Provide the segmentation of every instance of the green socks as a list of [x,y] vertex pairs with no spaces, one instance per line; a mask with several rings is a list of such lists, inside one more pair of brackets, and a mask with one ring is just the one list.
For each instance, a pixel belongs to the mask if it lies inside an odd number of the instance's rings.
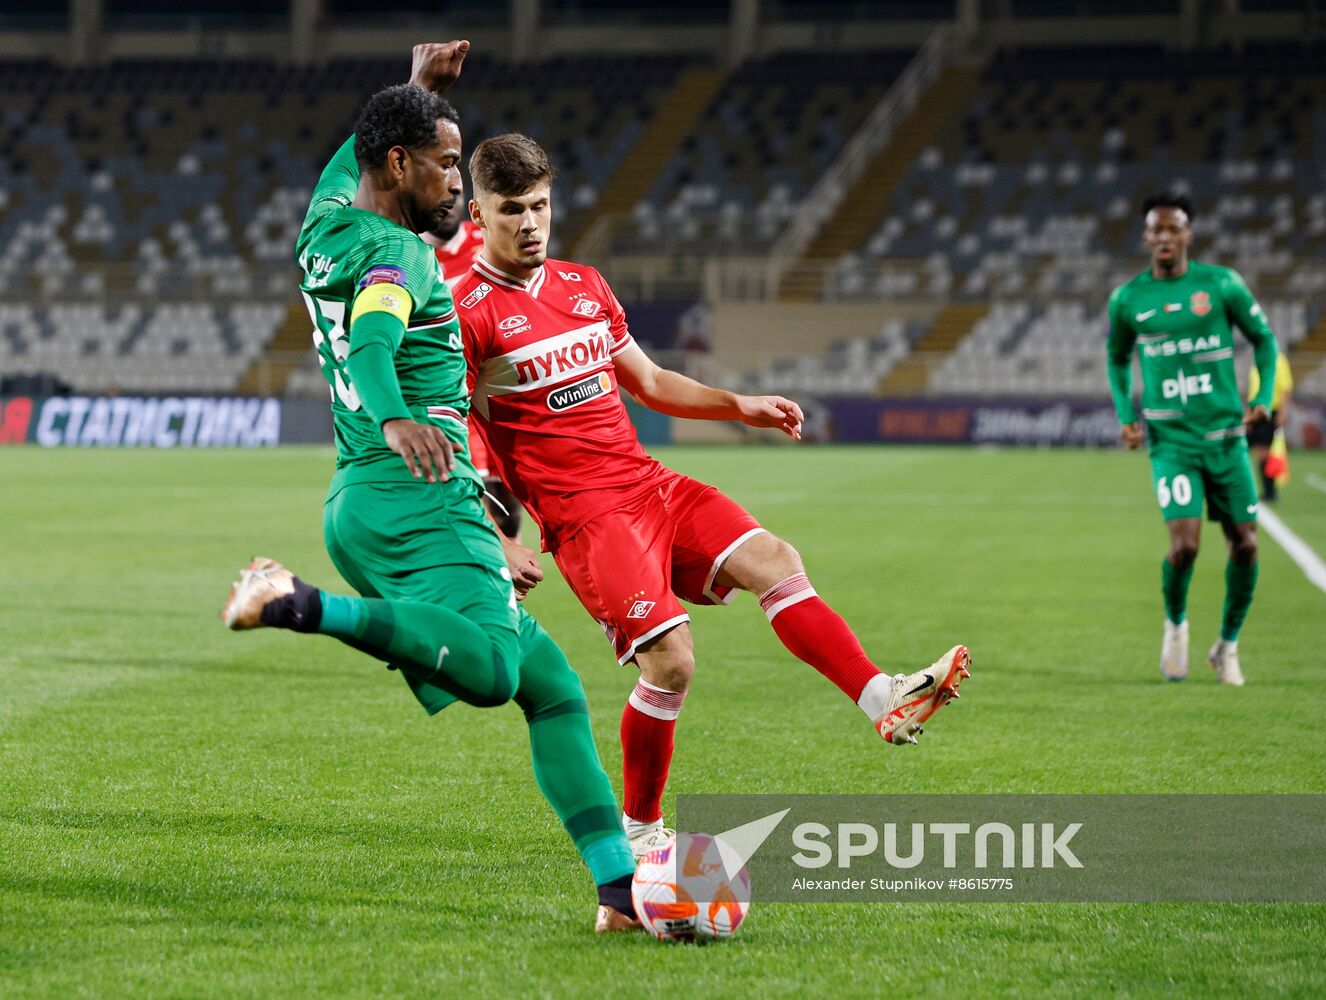
[[1181,571],[1175,568],[1166,556],[1162,561],[1162,590],[1167,618],[1174,624],[1181,624],[1185,618],[1188,589],[1192,576],[1194,563],[1190,563],[1187,568]]
[[620,810],[594,744],[583,687],[558,646],[540,629],[533,635],[527,635],[516,701],[524,711],[528,725],[534,775],[541,791],[564,826],[591,873],[595,883],[600,886],[634,873],[635,863],[621,823]]
[[513,629],[482,628],[462,615],[435,604],[350,597],[320,592],[321,616],[316,629],[402,669],[411,680],[417,678],[438,687],[474,706],[496,706],[514,698],[527,718],[535,779],[600,887],[632,875],[636,866],[621,824],[619,807],[593,741],[583,687],[558,646],[528,616],[521,616],[524,643]]
[[1231,558],[1227,563],[1225,572],[1226,588],[1220,637],[1227,642],[1236,642],[1252,601],[1259,572],[1259,565],[1256,561],[1249,565],[1242,565]]
[[[1226,589],[1220,635],[1223,641],[1236,642],[1252,601],[1259,572],[1259,563],[1244,565],[1230,558],[1225,569]],[[1187,595],[1193,571],[1192,564],[1184,571],[1175,570],[1167,558],[1162,561],[1162,589],[1167,619],[1177,625],[1185,618]]]

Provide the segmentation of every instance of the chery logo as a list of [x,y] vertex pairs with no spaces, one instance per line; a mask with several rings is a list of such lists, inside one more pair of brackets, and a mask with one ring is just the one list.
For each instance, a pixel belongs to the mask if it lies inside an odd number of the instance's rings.
[[504,330],[511,330],[528,322],[526,315],[515,315],[502,320],[498,325],[499,329]]

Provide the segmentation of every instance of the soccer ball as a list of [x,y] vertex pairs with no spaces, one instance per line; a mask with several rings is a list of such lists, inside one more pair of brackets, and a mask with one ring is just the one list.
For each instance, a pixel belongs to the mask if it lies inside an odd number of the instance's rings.
[[717,838],[708,834],[682,833],[647,852],[637,866],[632,885],[632,897],[635,909],[646,930],[659,940],[690,941],[701,939],[724,939],[732,936],[745,918],[750,906],[750,878],[744,865],[732,877],[728,876],[722,852],[735,860],[736,854]]

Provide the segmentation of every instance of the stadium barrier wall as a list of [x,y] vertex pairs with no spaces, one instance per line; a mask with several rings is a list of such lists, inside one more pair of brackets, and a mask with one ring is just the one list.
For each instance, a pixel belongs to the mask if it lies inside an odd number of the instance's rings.
[[272,397],[127,396],[0,396],[0,444],[10,445],[181,448],[204,447],[270,447],[282,444],[331,444],[332,438],[330,407],[324,400],[284,400]]
[[[35,445],[43,447],[272,447],[283,444],[332,444],[331,408],[322,400],[267,397],[135,396],[19,396],[0,397],[0,445]],[[884,399],[872,397],[801,398],[806,414],[805,439],[810,442],[1111,447],[1118,443],[1118,425],[1111,402],[1075,399]],[[714,438],[690,435],[687,428],[730,427],[690,421],[678,422],[627,400],[628,411],[645,446],[711,441],[736,442],[781,439],[776,431],[760,434],[732,425],[737,434]],[[1326,449],[1326,401],[1295,401],[1286,429],[1288,444],[1293,449]]]
[[[955,397],[940,399],[884,399],[869,397],[842,397],[819,400],[808,406],[802,399],[810,425],[812,413],[816,415],[816,439],[855,443],[959,444],[1088,447],[1112,447],[1119,443],[1119,426],[1112,403],[1107,400],[1024,398],[983,399]],[[1294,401],[1285,433],[1290,448],[1326,448],[1326,401]]]

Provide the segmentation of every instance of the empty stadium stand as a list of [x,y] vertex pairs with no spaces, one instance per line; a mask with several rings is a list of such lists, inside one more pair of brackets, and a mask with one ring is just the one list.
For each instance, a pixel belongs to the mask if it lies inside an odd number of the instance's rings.
[[622,234],[614,250],[699,247],[707,251],[756,252],[769,246],[795,213],[816,179],[831,163],[910,58],[910,49],[842,53],[786,53],[748,63],[730,76],[646,195],[634,205],[635,231]]
[[[1278,43],[1180,53],[1156,45],[1013,49],[947,66],[775,289],[789,300],[927,305],[909,313],[882,309],[870,323],[809,338],[798,356],[752,343],[749,356],[721,367],[733,385],[806,394],[1103,395],[1104,302],[1110,288],[1143,268],[1137,208],[1142,196],[1164,186],[1187,191],[1198,205],[1195,256],[1242,269],[1292,352],[1301,393],[1326,396],[1326,55],[1320,45]],[[307,344],[307,320],[297,300],[291,249],[314,180],[367,93],[406,76],[405,59],[337,59],[317,67],[222,59],[123,61],[74,70],[35,60],[0,63],[0,376],[56,375],[79,391],[325,392]],[[554,253],[581,246],[593,220],[625,219],[592,245],[610,266],[637,260],[654,269],[649,280],[623,282],[625,296],[771,295],[764,264],[813,186],[887,92],[915,50],[787,53],[752,59],[729,73],[686,55],[583,56],[520,64],[475,54],[457,94],[469,148],[485,135],[518,128],[545,143],[559,168]],[[726,265],[716,281],[704,266],[708,257]]]
[[1326,146],[1326,66],[1320,46],[1276,45],[1178,55],[1158,47],[1045,49],[999,53],[986,67],[969,107],[914,158],[864,245],[842,255],[826,280],[825,296],[844,299],[915,295],[994,303],[952,354],[916,362],[928,372],[923,389],[933,392],[1100,394],[1105,383],[1101,343],[1108,290],[1144,268],[1138,208],[1144,196],[1164,187],[1188,192],[1197,206],[1194,256],[1240,269],[1264,303],[1283,342],[1293,350],[1322,315],[1326,254],[1326,197],[1320,192],[1322,151]]
[[[291,254],[310,191],[326,158],[348,133],[364,96],[409,75],[403,60],[341,60],[310,70],[267,62],[203,60],[112,63],[103,67],[69,70],[44,62],[0,62],[0,274],[0,294],[10,303],[0,322],[0,372],[23,375],[54,367],[77,390],[157,388],[234,391],[287,316],[298,275]],[[683,57],[555,59],[519,67],[476,55],[467,62],[462,110],[467,145],[502,131],[523,130],[545,144],[558,167],[559,224],[575,229],[687,65]]]

